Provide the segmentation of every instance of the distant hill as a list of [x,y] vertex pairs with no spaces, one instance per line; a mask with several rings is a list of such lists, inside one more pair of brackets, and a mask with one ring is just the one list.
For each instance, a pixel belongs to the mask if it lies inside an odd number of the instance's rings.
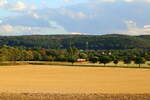
[[138,37],[145,39],[150,40],[150,35],[142,35]]
[[0,46],[6,45],[13,46],[21,46],[31,48],[40,48],[57,49],[62,49],[67,48],[71,46],[75,46],[80,49],[90,49],[101,50],[108,49],[106,50],[113,49],[131,49],[135,48],[150,49],[150,35],[136,36],[130,36],[124,35],[113,34],[109,35],[44,35],[24,36],[0,36]]

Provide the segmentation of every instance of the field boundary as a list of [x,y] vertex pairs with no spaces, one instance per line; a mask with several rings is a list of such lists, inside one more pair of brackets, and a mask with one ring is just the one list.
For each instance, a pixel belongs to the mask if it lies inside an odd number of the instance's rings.
[[129,68],[143,69],[150,69],[150,66],[146,67],[140,67],[140,68],[137,66],[138,67],[132,66],[120,66],[106,65],[107,66],[100,65],[96,65],[92,64],[94,65],[90,64],[89,65],[79,64],[73,64],[75,65],[69,64],[65,64],[61,63],[63,64],[49,63],[28,63],[31,65],[52,65],[63,66],[74,67],[78,66],[76,67],[101,67],[106,68],[104,67],[109,68],[107,67],[112,68]]
[[76,63],[72,65],[71,63],[65,62],[54,62],[40,61],[21,61],[23,62],[17,61],[19,62],[6,62],[0,63],[0,66],[7,66],[22,65],[49,65],[53,66],[54,65],[61,66],[76,67],[76,66],[79,67],[101,67],[106,68],[104,67],[109,68],[107,67],[112,68],[129,68],[144,69],[150,69],[150,66],[142,66],[139,68],[137,64],[137,66],[130,64],[132,65],[113,65],[109,64],[105,66],[101,64],[97,64],[87,63]]

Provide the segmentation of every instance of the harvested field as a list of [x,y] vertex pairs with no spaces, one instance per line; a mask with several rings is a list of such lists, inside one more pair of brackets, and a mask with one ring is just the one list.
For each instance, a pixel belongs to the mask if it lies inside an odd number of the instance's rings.
[[127,94],[115,94],[117,95],[113,94],[41,94],[37,93],[35,94],[27,93],[15,94],[1,93],[0,96],[0,100],[150,100],[150,95],[146,94],[133,94],[135,95]]
[[0,92],[19,93],[53,93],[70,94],[75,93],[80,94],[84,93],[87,94],[91,93],[95,93],[102,94],[100,93],[113,94],[142,94],[146,93],[149,94],[150,92],[150,70],[148,69],[139,69],[117,68],[110,68],[104,67],[106,68],[93,67],[95,68],[89,67],[79,67],[75,66],[75,67],[60,66],[38,65],[19,65],[17,66],[1,66],[0,69]]

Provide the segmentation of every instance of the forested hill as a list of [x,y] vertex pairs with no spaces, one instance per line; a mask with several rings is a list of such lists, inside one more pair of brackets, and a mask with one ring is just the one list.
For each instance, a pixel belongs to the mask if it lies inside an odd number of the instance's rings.
[[113,34],[111,35],[48,35],[26,36],[0,36],[0,46],[6,45],[13,46],[20,46],[32,48],[40,48],[57,49],[61,49],[68,48],[71,44],[71,46],[75,46],[80,49],[96,49],[94,50],[103,49],[131,49],[135,48],[150,49],[150,35],[137,36],[133,36],[121,35]]

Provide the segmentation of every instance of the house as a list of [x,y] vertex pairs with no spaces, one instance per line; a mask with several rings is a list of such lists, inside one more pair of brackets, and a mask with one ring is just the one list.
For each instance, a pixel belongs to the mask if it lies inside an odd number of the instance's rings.
[[77,62],[86,62],[86,59],[77,59]]

